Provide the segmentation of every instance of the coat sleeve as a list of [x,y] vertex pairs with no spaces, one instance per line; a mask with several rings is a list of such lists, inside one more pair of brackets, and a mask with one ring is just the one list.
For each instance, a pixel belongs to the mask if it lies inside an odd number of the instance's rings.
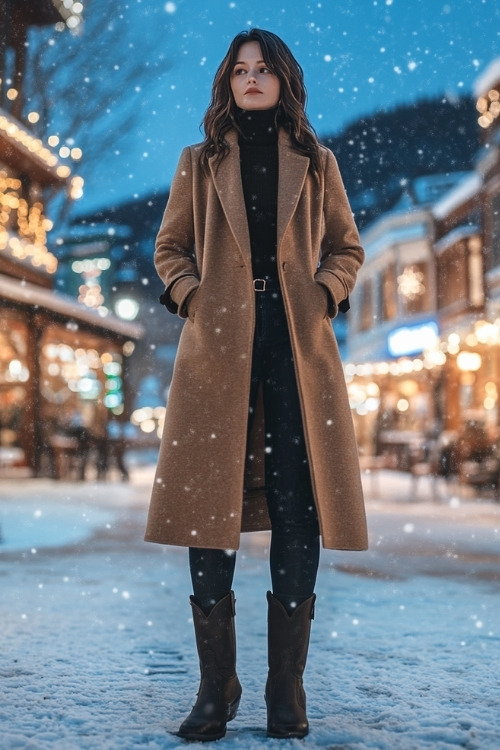
[[199,277],[195,259],[193,189],[193,174],[191,150],[188,146],[182,152],[171,187],[170,193],[156,241],[154,259],[156,269],[166,288],[160,299],[169,311],[182,317],[187,317],[186,301],[189,296],[199,286]]
[[364,260],[364,251],[360,244],[359,235],[347,197],[336,159],[330,150],[326,149],[326,160],[324,178],[324,232],[321,249],[320,262],[315,277],[317,282],[325,286],[328,291],[330,300],[329,315],[334,318],[339,309],[345,311],[349,309],[348,298],[354,286],[358,270]]

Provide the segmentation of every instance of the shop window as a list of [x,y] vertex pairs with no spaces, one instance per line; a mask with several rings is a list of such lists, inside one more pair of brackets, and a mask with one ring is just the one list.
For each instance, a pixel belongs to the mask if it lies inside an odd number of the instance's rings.
[[0,312],[0,449],[21,448],[23,441],[23,426],[25,410],[27,399],[27,386],[30,376],[28,360],[28,327],[22,319],[14,313],[2,308]]
[[393,263],[384,270],[382,277],[381,292],[382,290],[382,314],[383,320],[393,320],[397,315],[397,282],[395,265]]
[[430,297],[429,292],[429,287],[428,268],[426,263],[421,262],[405,266],[397,277],[397,287],[403,311],[405,315],[414,315],[428,310]]
[[52,326],[43,333],[41,345],[40,370],[41,393],[43,398],[44,421],[50,431],[65,431],[76,418],[98,436],[105,433],[106,425],[111,412],[118,416],[123,410],[122,354],[112,348],[103,351],[103,339],[97,339],[90,334],[79,333],[77,337],[71,335],[67,330],[57,326]]
[[466,302],[468,297],[467,265],[467,254],[466,247],[464,242],[459,242],[451,247],[438,258],[437,267],[437,287],[438,309],[445,308],[457,302]]

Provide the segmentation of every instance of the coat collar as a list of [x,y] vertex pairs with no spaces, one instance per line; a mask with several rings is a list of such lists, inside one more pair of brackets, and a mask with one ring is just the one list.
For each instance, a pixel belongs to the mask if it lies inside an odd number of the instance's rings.
[[[250,259],[251,255],[250,240],[241,178],[240,157],[237,130],[231,130],[225,135],[230,147],[229,152],[217,167],[214,156],[209,161],[212,176],[226,219],[236,241],[245,259]],[[278,154],[279,166],[278,189],[277,246],[279,250],[283,236],[296,208],[309,167],[309,158],[298,153],[292,148],[289,136],[284,130],[280,128],[278,140]]]

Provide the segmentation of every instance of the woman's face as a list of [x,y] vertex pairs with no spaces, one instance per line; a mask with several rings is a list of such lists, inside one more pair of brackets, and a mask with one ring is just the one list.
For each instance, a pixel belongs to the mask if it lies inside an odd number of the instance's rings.
[[279,79],[269,69],[264,61],[259,43],[254,41],[242,44],[238,51],[237,60],[231,74],[231,89],[237,106],[244,110],[262,110],[274,108],[278,103],[280,95],[280,86]]

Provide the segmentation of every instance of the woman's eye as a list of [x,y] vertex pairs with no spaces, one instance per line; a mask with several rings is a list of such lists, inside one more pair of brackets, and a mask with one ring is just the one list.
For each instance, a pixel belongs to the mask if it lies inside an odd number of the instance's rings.
[[243,69],[237,69],[234,73],[234,75],[240,75],[244,73],[246,71]]

